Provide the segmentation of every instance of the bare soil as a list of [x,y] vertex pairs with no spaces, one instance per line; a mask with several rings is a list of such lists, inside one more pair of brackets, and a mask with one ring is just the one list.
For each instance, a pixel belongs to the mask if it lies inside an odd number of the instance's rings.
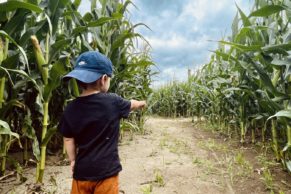
[[[123,170],[120,174],[120,193],[131,194],[199,194],[242,193],[240,194],[263,193],[280,193],[291,194],[291,175],[283,171],[279,164],[269,159],[272,155],[269,156],[270,149],[265,145],[264,148],[253,146],[244,146],[217,133],[204,129],[208,128],[202,124],[192,123],[190,119],[176,119],[154,118],[152,117],[147,120],[145,125],[146,131],[146,135],[127,135],[120,145],[119,149]],[[69,166],[59,161],[59,157],[48,157],[43,185],[34,185],[35,167],[25,168],[23,174],[27,179],[24,183],[19,182],[19,177],[13,174],[4,178],[0,179],[0,193],[14,193],[18,194],[27,193],[50,193],[63,194],[70,193],[71,182],[72,180]]]

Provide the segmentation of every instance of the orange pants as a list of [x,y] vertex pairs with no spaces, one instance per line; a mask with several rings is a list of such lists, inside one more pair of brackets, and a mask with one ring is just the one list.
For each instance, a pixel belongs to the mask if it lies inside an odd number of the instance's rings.
[[99,181],[81,181],[73,179],[71,194],[118,194],[119,192],[118,174],[117,176],[110,177],[106,179]]

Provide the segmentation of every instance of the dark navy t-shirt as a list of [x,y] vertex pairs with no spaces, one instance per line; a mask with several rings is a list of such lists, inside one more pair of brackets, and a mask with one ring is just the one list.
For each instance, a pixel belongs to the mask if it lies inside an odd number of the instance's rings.
[[74,138],[77,148],[77,153],[74,171],[73,178],[77,180],[88,180],[97,181],[116,175],[122,169],[119,158],[118,151],[119,127],[121,117],[122,118],[127,118],[129,114],[131,105],[130,101],[124,99],[115,94],[109,93],[99,93],[77,98],[67,105],[64,112],[58,128],[65,138]]

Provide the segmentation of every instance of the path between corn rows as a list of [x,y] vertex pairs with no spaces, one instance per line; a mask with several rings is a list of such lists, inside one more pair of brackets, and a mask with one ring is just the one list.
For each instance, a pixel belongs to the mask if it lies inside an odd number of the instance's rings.
[[[131,140],[126,136],[119,147],[123,170],[120,174],[120,193],[131,194],[144,194],[148,193],[161,194],[195,194],[238,193],[268,193],[261,184],[254,177],[249,181],[242,183],[247,185],[243,186],[238,190],[235,185],[231,182],[229,176],[225,173],[226,165],[219,163],[217,154],[213,151],[203,148],[204,141],[209,137],[204,136],[210,133],[202,130],[196,129],[190,119],[177,119],[149,118],[146,122],[145,127],[147,131],[146,135],[134,135]],[[71,176],[69,166],[51,166],[47,165],[45,180],[45,190],[55,191],[54,193],[62,194],[69,193],[71,184]],[[25,174],[28,179],[24,184],[15,187],[15,193],[25,193],[30,184],[34,181],[34,169],[30,169]]]

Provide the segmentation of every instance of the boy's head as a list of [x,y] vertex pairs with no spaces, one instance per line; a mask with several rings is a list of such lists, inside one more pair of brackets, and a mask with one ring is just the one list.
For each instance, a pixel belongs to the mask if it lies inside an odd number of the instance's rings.
[[108,89],[110,84],[110,77],[112,76],[113,72],[112,63],[107,57],[100,53],[96,51],[90,51],[82,53],[78,58],[77,57],[76,64],[73,70],[63,77],[65,81],[71,78],[75,78],[78,82],[81,87],[86,90],[86,89],[91,88],[100,90],[103,92],[107,92]]

